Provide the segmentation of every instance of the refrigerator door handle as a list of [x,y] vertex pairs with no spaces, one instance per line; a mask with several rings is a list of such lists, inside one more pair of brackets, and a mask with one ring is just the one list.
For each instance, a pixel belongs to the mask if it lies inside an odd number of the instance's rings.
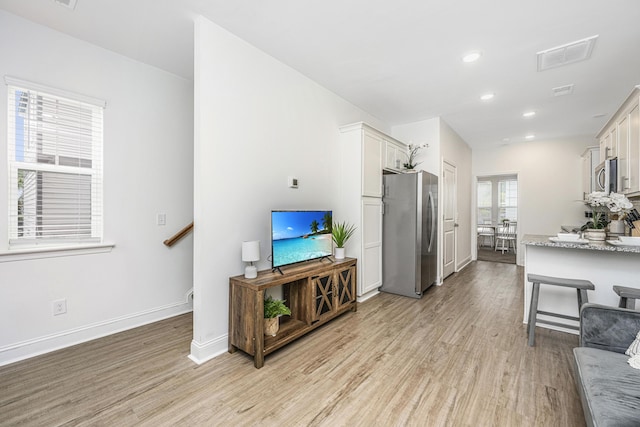
[[429,197],[428,202],[430,206],[431,210],[431,231],[429,241],[428,252],[431,252],[434,238],[436,218],[434,199],[433,201],[433,195],[431,191],[429,191]]

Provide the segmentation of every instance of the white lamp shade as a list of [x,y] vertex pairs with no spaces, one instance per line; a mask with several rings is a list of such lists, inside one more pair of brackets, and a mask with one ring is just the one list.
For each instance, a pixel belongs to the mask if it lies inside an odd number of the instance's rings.
[[242,261],[247,262],[252,262],[260,260],[260,241],[243,241],[242,244]]

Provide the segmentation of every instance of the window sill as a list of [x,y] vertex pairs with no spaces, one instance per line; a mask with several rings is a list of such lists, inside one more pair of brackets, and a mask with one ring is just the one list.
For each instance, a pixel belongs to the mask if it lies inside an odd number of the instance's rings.
[[97,244],[74,245],[66,246],[42,247],[23,249],[17,249],[0,252],[0,263],[5,262],[19,261],[39,259],[71,256],[102,253],[110,252],[116,244],[112,243],[101,243]]

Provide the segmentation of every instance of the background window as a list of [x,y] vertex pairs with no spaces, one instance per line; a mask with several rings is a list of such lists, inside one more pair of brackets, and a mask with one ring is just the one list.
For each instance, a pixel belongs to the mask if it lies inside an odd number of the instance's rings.
[[517,211],[518,189],[517,175],[498,175],[496,176],[490,176],[478,177],[477,186],[477,218],[478,224],[485,224],[489,223],[496,224],[501,222],[505,219],[516,223],[518,219]]
[[477,218],[478,224],[488,224],[492,223],[492,181],[479,181],[477,188],[477,199],[478,213]]
[[498,196],[499,220],[507,219],[510,221],[517,221],[517,180],[500,180],[498,183]]
[[100,242],[102,238],[102,152],[104,104],[98,104],[59,95],[59,90],[49,94],[46,88],[14,85],[9,81],[8,94],[8,150],[10,194],[9,207],[9,246],[43,244]]

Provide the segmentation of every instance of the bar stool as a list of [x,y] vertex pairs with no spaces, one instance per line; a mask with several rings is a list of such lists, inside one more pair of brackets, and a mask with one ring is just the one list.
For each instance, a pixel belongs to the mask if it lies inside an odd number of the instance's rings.
[[537,310],[539,297],[540,284],[544,284],[564,287],[575,288],[577,292],[578,312],[584,303],[588,302],[587,290],[594,290],[595,286],[588,280],[572,279],[561,278],[545,276],[534,274],[527,274],[527,280],[532,283],[532,294],[529,313],[528,332],[528,346],[534,346],[536,322],[548,324],[565,328],[579,330],[579,327],[537,318],[537,314],[556,317],[570,320],[579,321],[579,317],[575,317],[561,314]]
[[620,298],[619,305],[620,308],[635,309],[635,300],[640,298],[640,289],[622,286],[616,285],[612,287],[614,291]]

